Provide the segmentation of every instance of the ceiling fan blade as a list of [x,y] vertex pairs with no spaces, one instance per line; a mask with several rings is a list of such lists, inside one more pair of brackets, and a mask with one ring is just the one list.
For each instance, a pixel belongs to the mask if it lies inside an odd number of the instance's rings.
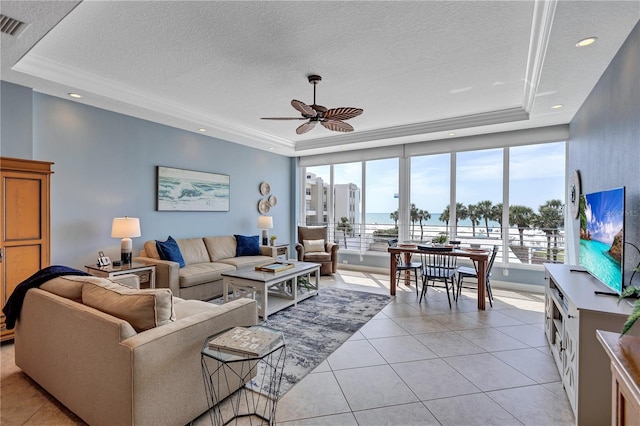
[[346,120],[360,115],[363,113],[363,109],[350,107],[341,107],[339,108],[334,108],[330,109],[324,113],[324,118],[332,120]]
[[306,118],[304,117],[263,117],[260,119],[269,120],[306,120]]
[[341,121],[333,120],[324,120],[320,122],[323,126],[329,130],[333,131],[342,132],[350,132],[354,131],[354,128],[349,124]]
[[300,101],[294,99],[294,100],[291,101],[291,105],[302,114],[307,118],[311,118],[316,117],[317,113],[312,107]]
[[306,123],[305,123],[297,128],[296,131],[297,134],[303,134],[309,131],[315,127],[315,121],[310,121]]

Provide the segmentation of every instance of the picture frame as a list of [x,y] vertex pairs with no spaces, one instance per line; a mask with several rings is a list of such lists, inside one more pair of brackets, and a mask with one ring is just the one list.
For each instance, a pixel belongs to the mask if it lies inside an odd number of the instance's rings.
[[158,166],[157,167],[157,211],[217,211],[228,212],[230,208],[230,175]]
[[109,266],[111,263],[110,258],[107,256],[101,251],[99,251],[98,254],[97,262],[98,266],[103,267]]

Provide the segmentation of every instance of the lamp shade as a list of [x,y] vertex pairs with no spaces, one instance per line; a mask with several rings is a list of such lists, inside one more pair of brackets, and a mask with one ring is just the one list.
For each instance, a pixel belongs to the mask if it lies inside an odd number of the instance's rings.
[[272,229],[273,227],[273,221],[272,216],[260,216],[259,215],[257,228],[262,229]]
[[141,237],[141,232],[139,218],[122,217],[124,218],[114,218],[112,224],[111,237],[116,238],[124,238]]

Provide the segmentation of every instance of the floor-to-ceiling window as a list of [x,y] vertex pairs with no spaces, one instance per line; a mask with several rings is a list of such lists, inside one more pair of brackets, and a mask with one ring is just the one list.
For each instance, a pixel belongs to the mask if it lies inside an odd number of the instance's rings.
[[508,244],[510,256],[509,263],[536,264],[547,262],[564,262],[564,226],[563,213],[565,182],[564,166],[565,162],[565,143],[549,143],[509,148],[509,235]]
[[360,240],[358,237],[361,232],[361,201],[362,179],[362,162],[351,163],[337,164],[333,166],[334,181],[333,188],[333,218],[335,238],[339,244],[341,249],[349,249],[360,250]]
[[[497,262],[505,265],[540,264],[544,262],[564,262],[564,206],[565,142],[556,142],[483,149],[462,149],[430,154],[416,152],[407,156],[308,166],[303,168],[305,175],[305,219],[306,224],[327,223],[342,250],[364,254],[386,252],[388,240],[393,238],[429,244],[435,239],[458,240],[464,245],[473,245],[488,248],[496,244],[500,248]],[[324,202],[322,214],[319,207],[321,198]]]
[[398,158],[365,161],[365,173],[366,181],[364,194],[365,206],[364,210],[365,216],[362,242],[364,250],[385,251],[388,246],[388,240],[398,237],[399,174],[399,162]]
[[451,154],[438,154],[412,157],[410,165],[411,170],[409,183],[410,187],[409,222],[410,240],[417,242],[429,242],[441,236],[448,240],[450,216],[450,174]]
[[[488,248],[494,245],[502,245],[503,182],[504,182],[503,164],[504,148],[462,152],[456,154],[456,216],[459,220],[457,225],[455,239],[465,244]],[[499,252],[500,258],[503,253]]]

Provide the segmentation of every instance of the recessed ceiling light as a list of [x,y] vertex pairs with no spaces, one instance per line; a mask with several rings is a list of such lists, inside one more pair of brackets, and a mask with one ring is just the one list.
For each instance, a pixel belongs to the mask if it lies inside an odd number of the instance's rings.
[[597,37],[590,37],[581,40],[578,42],[576,44],[577,47],[585,47],[590,45],[594,43],[597,39]]
[[269,147],[269,148],[270,151],[274,151],[274,148],[273,147]]
[[68,93],[69,96],[73,98],[82,98],[82,95],[75,93]]
[[562,104],[557,104],[552,106],[551,105],[551,109],[558,109],[563,108],[564,105]]
[[201,132],[206,132],[206,129],[204,128],[199,128],[198,131]]
[[454,136],[456,134],[452,132],[451,132],[447,134],[450,136]]

